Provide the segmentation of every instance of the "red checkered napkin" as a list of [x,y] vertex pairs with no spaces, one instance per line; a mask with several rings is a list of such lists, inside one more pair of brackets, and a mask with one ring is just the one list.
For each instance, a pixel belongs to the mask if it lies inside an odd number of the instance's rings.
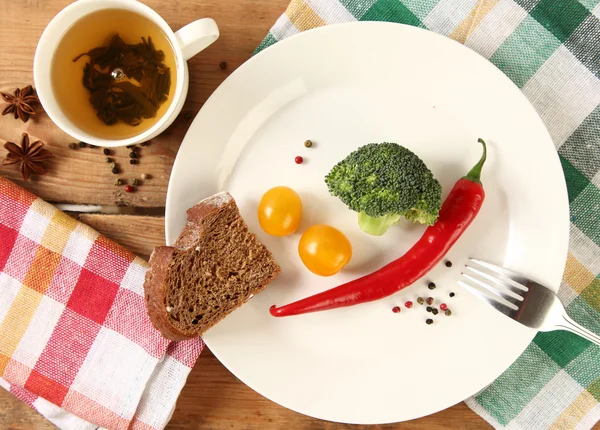
[[143,292],[144,277],[147,267],[145,262],[104,237],[16,185],[0,177],[0,385],[33,407],[59,427],[66,429],[82,429],[102,427],[112,429],[162,429],[169,421],[179,394],[193,365],[203,346],[201,339],[170,343],[154,328],[147,317]]

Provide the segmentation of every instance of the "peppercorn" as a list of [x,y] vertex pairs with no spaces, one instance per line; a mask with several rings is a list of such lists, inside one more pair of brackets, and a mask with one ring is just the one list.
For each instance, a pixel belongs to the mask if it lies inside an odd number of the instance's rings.
[[134,191],[135,189],[134,187],[130,185],[126,185],[125,188],[125,192],[130,193]]
[[138,154],[134,152],[130,152],[129,155],[130,158],[134,159],[138,157]]
[[432,319],[426,319],[426,324],[430,325],[434,322],[433,321]]
[[81,148],[85,148],[87,146],[85,142],[81,142],[81,140],[78,144],[79,147]]
[[112,162],[111,162],[110,166],[112,170],[113,169],[116,167],[116,163]]
[[118,167],[115,166],[114,168],[113,166],[111,170],[113,174],[118,174],[119,172],[119,171]]
[[437,308],[433,308],[432,311],[433,315],[437,315],[438,314],[438,310]]
[[452,262],[448,260],[448,262],[447,260],[445,264],[448,268],[452,267]]
[[429,306],[427,306],[426,309],[427,312],[432,312],[432,310],[433,308]]
[[141,175],[141,179],[143,180],[147,180],[151,178],[151,175],[144,173]]
[[424,301],[423,297],[419,297],[417,298],[417,302],[419,305],[423,305]]
[[455,296],[455,293],[454,292],[450,292],[449,294],[449,298],[450,296],[451,298]]
[[106,157],[105,160],[105,162],[109,163],[113,163],[113,159],[109,157]]
[[303,162],[303,157],[299,156],[296,156],[295,159],[295,163],[298,164],[302,164]]
[[311,140],[307,140],[304,142],[304,146],[307,148],[308,148],[312,147],[313,143]]
[[147,142],[142,142],[138,144],[142,147],[149,145],[149,141]]
[[431,281],[428,285],[429,290],[434,290],[436,288],[436,284],[432,282]]
[[222,61],[219,63],[219,67],[222,71],[223,70],[227,69],[228,65],[226,61]]
[[129,160],[130,164],[135,165],[133,164],[138,164],[138,160],[137,159],[133,159],[133,158]]
[[451,316],[452,314],[451,310],[449,309],[448,308],[445,312],[446,317],[447,316]]
[[137,178],[132,178],[130,181],[131,185],[138,185],[138,181]]
[[401,308],[397,306],[396,306],[392,308],[392,312],[397,313],[401,312]]
[[432,297],[428,297],[426,300],[426,302],[429,306],[430,305],[433,303],[434,299]]
[[405,303],[405,307],[410,309],[411,307],[412,309],[413,303],[412,301],[408,301],[406,302]]
[[117,179],[119,178],[115,179],[114,184],[115,186],[119,186],[123,184],[122,183],[121,179]]
[[70,145],[68,145],[70,149],[77,149],[77,144],[74,142],[70,143],[68,144]]
[[447,304],[443,303],[439,305],[440,309],[440,310],[445,311],[447,308]]
[[108,148],[104,148],[103,150],[103,154],[106,155],[106,156],[111,155],[111,150]]

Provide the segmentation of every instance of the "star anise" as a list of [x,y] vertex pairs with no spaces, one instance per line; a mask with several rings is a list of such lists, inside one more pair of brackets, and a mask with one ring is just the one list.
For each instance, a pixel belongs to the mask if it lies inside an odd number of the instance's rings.
[[30,139],[27,133],[23,133],[21,138],[20,147],[12,142],[6,142],[3,147],[9,152],[1,165],[19,165],[21,174],[24,180],[28,179],[32,173],[41,174],[45,174],[47,171],[44,161],[54,157],[52,153],[46,149],[43,149],[44,143],[40,141],[30,143]]
[[13,94],[11,94],[0,92],[0,94],[4,100],[9,105],[2,111],[2,115],[13,114],[15,119],[20,118],[23,122],[27,122],[29,120],[30,116],[36,113],[33,106],[40,103],[38,98],[34,93],[33,86],[29,85],[21,89],[17,88]]

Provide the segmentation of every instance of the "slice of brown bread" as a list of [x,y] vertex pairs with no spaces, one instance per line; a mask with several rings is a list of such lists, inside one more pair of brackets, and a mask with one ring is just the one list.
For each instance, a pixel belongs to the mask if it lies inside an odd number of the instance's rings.
[[150,268],[146,274],[144,288],[149,317],[155,327],[166,337],[173,340],[181,340],[199,336],[263,289],[278,275],[280,269],[269,251],[249,230],[241,215],[233,198],[229,193],[219,193],[202,201],[187,211],[187,224],[173,247],[157,247],[150,257]]

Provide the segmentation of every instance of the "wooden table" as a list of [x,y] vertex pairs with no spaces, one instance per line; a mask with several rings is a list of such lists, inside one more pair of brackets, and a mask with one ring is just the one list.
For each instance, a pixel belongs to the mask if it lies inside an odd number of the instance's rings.
[[[68,149],[71,139],[55,127],[43,113],[24,124],[8,116],[0,117],[0,147],[6,140],[17,142],[23,130],[45,142],[56,157],[50,164],[50,174],[22,182],[16,171],[8,167],[0,167],[0,175],[8,177],[49,202],[92,206],[87,209],[97,212],[102,206],[102,213],[73,213],[81,220],[140,256],[148,257],[153,247],[164,243],[164,207],[170,171],[181,141],[193,117],[209,96],[230,73],[248,59],[277,17],[283,13],[289,0],[144,0],[147,4],[159,12],[175,31],[195,18],[212,17],[217,21],[222,35],[215,44],[189,62],[190,76],[190,90],[182,114],[168,130],[141,151],[140,165],[129,166],[126,149],[119,149],[115,157],[124,167],[123,177],[128,178],[147,173],[153,177],[134,193],[125,193],[113,184],[114,178],[99,149]],[[179,400],[169,428],[202,429],[310,429],[319,430],[364,428],[336,424],[313,419],[288,410],[264,398],[236,379],[209,351],[205,350],[191,373]],[[34,50],[43,29],[55,14],[68,4],[71,0],[0,0],[2,23],[0,30],[0,90],[9,91],[32,83],[32,70]],[[490,427],[462,403],[437,414],[402,424],[369,427],[374,429],[485,428]],[[4,391],[0,389],[0,429],[48,429],[54,427],[42,417]],[[0,160],[4,155],[4,150],[0,148]]]

